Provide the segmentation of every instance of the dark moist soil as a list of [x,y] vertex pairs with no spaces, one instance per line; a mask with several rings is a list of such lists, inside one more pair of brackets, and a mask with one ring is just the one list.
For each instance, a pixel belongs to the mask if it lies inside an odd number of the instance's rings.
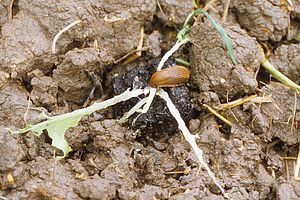
[[[66,138],[73,150],[66,158],[58,160],[55,156],[63,154],[51,145],[51,140],[45,132],[39,138],[30,133],[15,135],[8,132],[6,128],[16,130],[22,128],[28,123],[35,124],[39,122],[38,115],[43,112],[49,115],[58,115],[110,98],[133,86],[146,87],[156,64],[163,55],[175,42],[177,33],[193,6],[193,2],[184,0],[139,0],[95,1],[15,0],[13,7],[13,19],[9,22],[6,8],[11,1],[0,1],[0,195],[0,199],[134,199],[138,200],[159,199],[198,199],[211,200],[224,198],[205,170],[200,167],[193,152],[178,130],[176,123],[167,110],[164,101],[156,97],[148,114],[142,115],[132,124],[134,117],[126,124],[120,124],[117,120],[139,100],[134,99],[83,118],[79,125],[67,131]],[[295,82],[300,84],[300,47],[298,41],[300,29],[300,0],[288,1],[259,0],[245,1],[231,0],[227,20],[223,25],[233,43],[237,65],[233,64],[219,35],[206,19],[199,19],[190,31],[191,42],[174,54],[174,58],[181,58],[191,63],[191,77],[189,83],[184,86],[166,89],[183,116],[191,132],[198,135],[197,143],[203,151],[205,160],[232,199],[300,199],[300,183],[293,178],[300,137],[300,96],[275,80],[259,66],[263,56],[261,49],[263,47],[272,64]],[[231,128],[215,117],[204,108],[203,103],[216,108],[221,104],[255,94],[259,96],[249,102],[220,112],[234,124]],[[119,59],[137,47],[140,37],[141,26],[145,29],[144,46],[148,48],[141,57],[129,64],[115,63]],[[57,42],[55,55],[51,50],[51,43],[57,32],[78,19],[83,21],[62,35]],[[226,1],[216,1],[209,12],[220,24]],[[169,65],[173,65],[174,61],[170,60]],[[290,161],[282,158],[291,157]],[[202,6],[204,1],[198,1]]]

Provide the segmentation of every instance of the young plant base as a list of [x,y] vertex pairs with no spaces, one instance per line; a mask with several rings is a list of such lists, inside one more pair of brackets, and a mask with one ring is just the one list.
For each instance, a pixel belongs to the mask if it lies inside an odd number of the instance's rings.
[[[166,101],[169,110],[178,123],[178,127],[182,132],[186,140],[191,146],[197,157],[199,164],[203,166],[207,171],[209,175],[226,198],[227,195],[224,190],[203,158],[203,151],[198,146],[196,142],[196,137],[190,133],[178,111],[174,104],[169,97],[169,96],[164,90],[150,87],[151,88],[146,87],[145,89],[134,89],[131,91],[127,90],[121,94],[114,97],[103,102],[93,104],[92,106],[74,111],[73,112],[60,115],[53,117],[46,117],[47,120],[35,125],[27,125],[25,128],[12,133],[23,133],[31,130],[35,135],[40,136],[43,130],[47,130],[49,136],[52,140],[52,145],[63,151],[65,157],[71,150],[67,142],[64,137],[65,133],[69,128],[77,126],[82,117],[90,114],[96,111],[116,104],[120,102],[128,100],[134,97],[137,97],[142,94],[146,95],[150,95],[139,101],[136,105],[132,107],[130,111],[121,118],[120,122],[126,122],[127,119],[136,112],[140,112],[140,115],[147,112],[149,109],[155,96],[158,95]],[[163,56],[157,67],[157,71],[161,70],[164,64],[174,52],[175,52],[184,44],[191,40],[186,35],[189,31],[189,27],[188,22],[192,16],[203,14],[209,19],[220,34],[225,44],[234,64],[236,63],[232,50],[232,46],[229,38],[223,28],[216,23],[207,13],[199,9],[197,9],[188,16],[183,28],[179,33],[177,37],[178,39],[174,46]],[[55,52],[55,42],[62,33],[66,30],[80,22],[81,21],[76,21],[68,26],[57,35],[57,39],[53,43],[52,48]]]

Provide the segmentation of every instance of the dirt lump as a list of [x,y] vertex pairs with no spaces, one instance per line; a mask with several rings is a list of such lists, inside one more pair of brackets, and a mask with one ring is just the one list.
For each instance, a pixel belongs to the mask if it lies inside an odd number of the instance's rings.
[[20,11],[11,23],[6,23],[2,28],[2,37],[0,41],[0,63],[1,69],[9,73],[15,72],[15,77],[25,76],[24,75],[35,68],[39,68],[46,69],[51,67],[50,60],[54,62],[53,58],[46,54],[50,53],[50,48],[51,42],[47,35],[39,24],[38,20],[35,20],[28,15]]
[[97,76],[101,79],[101,73],[104,66],[112,61],[112,58],[107,55],[105,51],[100,51],[94,48],[85,48],[83,49],[75,49],[65,54],[63,61],[57,67],[53,72],[53,80],[58,83],[58,87],[63,91],[59,94],[65,100],[78,103],[83,103],[88,97],[93,86],[92,78],[89,75],[90,72]]
[[233,4],[237,12],[237,17],[242,27],[246,29],[250,35],[255,37],[259,40],[263,41],[268,40],[279,41],[286,35],[289,23],[289,16],[287,6],[287,1],[281,6],[281,1],[269,0],[254,0],[252,1],[234,1]]
[[191,13],[191,9],[192,10],[194,5],[192,1],[180,0],[158,0],[158,3],[160,7],[156,12],[156,16],[167,24],[173,26],[181,26],[185,22],[186,16]]
[[300,74],[300,43],[296,44],[286,45],[283,45],[279,46],[275,51],[273,55],[271,55],[270,60],[270,61],[273,65],[275,67],[281,72],[292,80],[298,84],[300,83],[300,78],[299,80]]
[[116,197],[116,190],[115,186],[111,185],[108,181],[102,178],[101,178],[97,175],[93,176],[88,179],[79,183],[77,187],[76,185],[75,191],[79,196],[86,199],[86,198],[91,200],[104,199],[112,199]]
[[62,36],[57,45],[59,49],[75,41],[79,42],[79,44],[87,42],[91,47],[95,41],[102,46],[99,47],[106,50],[114,58],[124,55],[137,46],[140,30],[140,28],[145,21],[151,20],[156,8],[155,0],[143,0],[125,1],[121,0],[115,1],[109,1],[105,0],[92,2],[84,2],[72,0],[67,2],[48,0],[39,1],[35,0],[31,0],[29,1],[20,1],[19,4],[20,10],[31,14],[33,18],[39,21],[41,27],[43,27],[52,38],[62,29],[72,22],[81,19],[83,22],[79,25],[73,28],[73,31],[70,31]]
[[[262,134],[261,137],[266,141],[272,141],[272,139],[278,138],[284,142],[289,145],[293,145],[299,143],[300,140],[299,135],[299,127],[292,127],[292,122],[294,126],[299,123],[298,112],[300,105],[299,101],[297,99],[296,110],[294,111],[295,103],[295,93],[285,86],[279,83],[273,82],[267,86],[263,87],[262,89],[269,100],[269,102],[261,104],[261,108],[260,114],[257,112],[255,112],[256,106],[251,107],[253,115],[252,125],[257,134]],[[293,112],[297,114],[293,117]],[[262,122],[269,122],[267,123],[260,123]],[[262,129],[262,132],[258,131]]]
[[14,137],[6,130],[2,127],[0,127],[0,170],[1,172],[10,170],[14,169],[14,168],[21,159],[23,158],[24,154],[23,150],[20,145]]
[[33,88],[30,94],[30,98],[35,105],[38,106],[44,106],[46,109],[51,110],[55,109],[57,105],[57,99],[56,99],[58,91],[58,87],[56,82],[50,77],[46,76],[41,76],[43,77],[34,77],[31,81],[31,85]]
[[193,43],[191,51],[191,62],[192,69],[191,78],[193,83],[198,86],[201,91],[204,92],[211,91],[216,93],[220,97],[226,98],[227,94],[230,97],[247,93],[253,93],[257,85],[255,73],[258,69],[263,58],[263,56],[259,49],[257,41],[251,37],[243,30],[237,27],[224,27],[229,36],[233,44],[233,51],[238,65],[234,65],[230,59],[224,44],[218,32],[206,21],[206,23],[201,23],[198,25],[192,27],[190,35]]

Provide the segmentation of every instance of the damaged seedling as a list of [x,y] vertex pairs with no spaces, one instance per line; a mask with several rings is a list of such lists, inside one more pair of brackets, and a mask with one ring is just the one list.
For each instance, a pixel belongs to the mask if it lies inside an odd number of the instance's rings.
[[27,124],[26,127],[17,131],[12,131],[12,133],[17,134],[26,133],[24,132],[32,131],[36,136],[40,136],[42,134],[43,130],[47,130],[48,135],[52,140],[52,146],[56,147],[64,152],[64,158],[72,149],[68,144],[64,137],[66,131],[70,128],[77,126],[82,117],[89,115],[97,110],[104,109],[108,107],[116,104],[122,101],[125,101],[134,97],[136,97],[142,94],[148,94],[147,89],[138,89],[131,91],[127,90],[123,93],[114,97],[103,102],[95,103],[88,107],[76,110],[72,112],[56,116],[50,117],[43,113],[41,114],[41,118],[46,120],[42,122],[34,125]]
[[[103,109],[123,101],[126,101],[134,97],[137,97],[144,94],[146,97],[142,99],[125,115],[124,115],[120,121],[124,122],[133,114],[136,112],[140,112],[142,114],[147,112],[153,100],[156,95],[160,96],[165,101],[170,112],[176,120],[178,124],[178,127],[181,131],[185,139],[191,146],[198,160],[200,166],[202,165],[207,171],[209,175],[220,190],[225,196],[225,191],[216,178],[204,160],[202,151],[198,146],[196,142],[197,136],[190,133],[182,117],[167,93],[161,88],[147,87],[143,89],[139,89],[127,90],[121,94],[100,103],[95,103],[91,106],[53,117],[46,116],[45,121],[42,122],[35,125],[28,125],[24,128],[18,131],[12,133],[24,133],[30,131],[32,131],[35,135],[40,136],[43,131],[47,130],[49,136],[52,140],[52,145],[63,151],[65,157],[71,150],[71,149],[64,137],[65,133],[69,128],[77,126],[82,117],[90,114],[98,110]],[[205,15],[220,34],[226,46],[233,63],[237,63],[233,54],[231,41],[230,41],[228,36],[222,27],[217,24],[207,13],[199,9],[197,9],[190,14],[187,19],[182,30],[179,33],[177,37],[177,41],[173,47],[162,57],[156,69],[157,71],[161,70],[165,63],[173,53],[177,51],[182,45],[190,41],[190,39],[186,36],[190,29],[188,23],[191,17],[201,14]],[[171,78],[168,82],[175,86],[186,81],[189,76],[189,72],[185,71],[180,71],[184,73],[177,74],[173,74],[179,70],[175,67],[175,72],[172,68]],[[77,20],[58,33],[53,40],[52,47],[53,52],[55,52],[55,45],[56,41],[62,33],[81,21]],[[172,76],[176,78],[176,81],[172,80]],[[169,78],[168,76],[163,78]]]

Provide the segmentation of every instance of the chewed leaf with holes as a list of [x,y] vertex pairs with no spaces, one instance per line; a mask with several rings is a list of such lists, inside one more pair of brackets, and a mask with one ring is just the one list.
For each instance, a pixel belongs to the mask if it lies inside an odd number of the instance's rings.
[[96,103],[88,107],[73,111],[74,112],[67,113],[53,117],[43,116],[47,120],[34,125],[27,124],[25,128],[21,129],[18,131],[11,131],[12,133],[19,134],[31,131],[37,136],[40,136],[43,130],[47,130],[49,136],[52,140],[52,146],[56,147],[64,152],[64,158],[72,149],[68,144],[64,137],[66,131],[70,128],[77,126],[82,117],[90,114],[98,110],[103,109],[116,104],[120,102],[125,101],[133,97],[136,97],[142,94],[147,94],[149,90],[137,89],[131,91],[128,89],[121,94],[102,102]]
[[69,128],[74,127],[78,125],[78,123],[83,115],[70,117],[70,116],[66,117],[66,115],[62,115],[60,116],[52,117],[45,121],[35,125],[28,125],[24,128],[18,131],[12,133],[24,133],[28,131],[32,131],[36,136],[40,136],[43,131],[43,130],[47,130],[49,136],[52,140],[52,146],[56,147],[61,150],[62,150],[64,154],[63,158],[64,157],[72,150],[70,146],[68,144],[64,137],[65,133]]

